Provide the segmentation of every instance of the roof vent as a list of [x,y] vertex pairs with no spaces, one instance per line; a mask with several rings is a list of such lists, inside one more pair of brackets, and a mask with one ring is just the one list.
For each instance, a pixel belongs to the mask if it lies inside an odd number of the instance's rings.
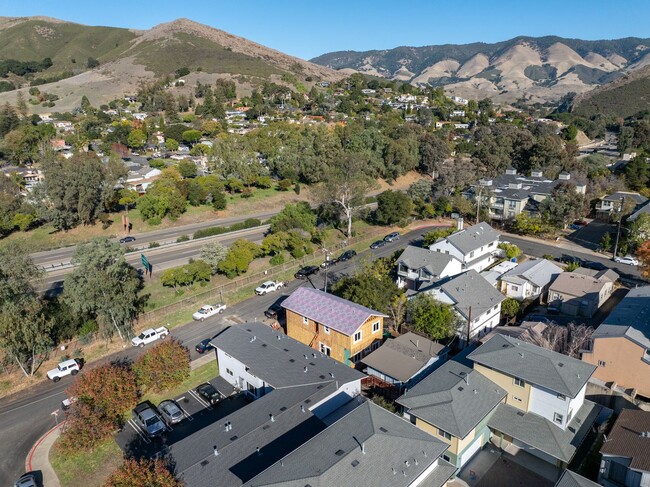
[[518,415],[522,417],[524,416],[524,412],[520,411],[518,411],[517,414]]
[[256,336],[254,334],[253,336],[250,340],[250,343],[254,342],[256,340]]
[[307,359],[309,358],[308,355],[304,354],[304,358]]
[[271,412],[269,415],[269,418],[271,422],[275,422],[275,419],[273,414]]
[[259,447],[256,447],[256,452],[258,456],[261,456],[261,452]]
[[358,466],[360,462],[359,461],[355,459],[355,460],[351,462],[351,465],[354,467]]
[[295,361],[295,359],[292,358],[288,360],[291,362],[292,363],[296,362]]
[[281,340],[281,335],[277,335],[277,340]]
[[308,371],[308,367],[306,365],[303,370],[305,373]]
[[464,389],[461,385],[459,388],[458,386],[458,391],[461,391],[461,393]]
[[301,408],[301,412],[305,413],[303,412],[305,412],[305,408],[304,405],[301,405],[300,408]]
[[282,349],[286,352],[289,352],[289,349],[285,348]]
[[473,389],[473,393],[476,394],[479,392],[475,389]]
[[238,439],[238,437],[239,436],[235,435],[229,439],[232,441],[234,441]]
[[559,363],[558,364],[559,367],[563,367],[565,365],[561,362]]
[[287,410],[287,408],[288,407],[284,406],[280,408],[280,411],[283,412]]
[[207,466],[209,463],[209,461],[208,460],[204,460],[199,464],[203,467]]
[[392,472],[395,476],[396,472],[396,471],[394,467],[392,468]]
[[315,358],[317,357],[317,354],[316,353],[312,353],[312,357]]
[[343,456],[345,452],[341,449],[340,449],[335,452],[335,455],[339,456]]
[[267,344],[266,343],[262,343],[262,347],[267,347]]
[[[218,449],[216,445],[214,445],[213,448],[213,452],[214,456],[218,456],[219,454]],[[207,461],[206,462],[207,464]]]
[[331,378],[334,378],[334,375],[331,371],[329,374]]
[[520,357],[523,358],[524,358],[524,353],[523,352],[519,352]]
[[386,428],[382,427],[380,427],[379,430],[385,433],[389,432],[388,431]]
[[404,463],[405,467],[407,467],[407,469],[410,465],[410,463],[407,459]]

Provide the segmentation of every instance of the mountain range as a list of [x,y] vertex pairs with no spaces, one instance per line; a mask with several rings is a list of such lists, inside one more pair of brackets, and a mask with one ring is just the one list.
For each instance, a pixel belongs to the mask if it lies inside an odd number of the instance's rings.
[[590,41],[549,36],[536,38],[522,36],[509,40],[492,44],[478,43],[459,45],[450,44],[419,47],[401,47],[385,50],[332,52],[313,58],[312,62],[346,73],[355,71],[385,78],[409,82],[418,85],[445,86],[446,92],[468,98],[490,97],[503,101],[513,101],[523,98],[530,101],[555,101],[570,92],[583,93],[650,64],[650,39],[634,38]]

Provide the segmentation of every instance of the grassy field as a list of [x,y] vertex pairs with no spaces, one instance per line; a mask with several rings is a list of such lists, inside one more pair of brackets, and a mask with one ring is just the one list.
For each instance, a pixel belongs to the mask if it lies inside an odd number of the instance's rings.
[[[91,452],[82,452],[72,455],[66,455],[58,448],[56,442],[50,453],[50,461],[59,478],[62,487],[76,487],[82,484],[79,479],[83,479],[83,487],[98,487],[103,485],[110,474],[122,464],[123,459],[122,452],[113,438],[109,438]],[[185,391],[211,379],[218,375],[218,366],[215,360],[192,371],[188,379],[177,387],[160,393],[149,393],[143,396],[142,400],[148,400],[155,404],[165,399],[177,396]]]

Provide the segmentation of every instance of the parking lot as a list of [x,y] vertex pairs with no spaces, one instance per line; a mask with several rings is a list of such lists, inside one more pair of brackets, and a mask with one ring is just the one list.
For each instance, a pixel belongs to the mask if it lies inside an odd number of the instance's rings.
[[206,426],[228,415],[250,402],[243,394],[230,395],[217,404],[212,406],[203,398],[197,394],[195,390],[191,389],[172,399],[174,399],[183,412],[183,420],[176,424],[167,425],[165,431],[159,436],[153,438],[149,437],[138,422],[131,418],[126,422],[123,428],[116,436],[116,441],[126,455],[137,457],[151,457],[165,448],[194,433]]

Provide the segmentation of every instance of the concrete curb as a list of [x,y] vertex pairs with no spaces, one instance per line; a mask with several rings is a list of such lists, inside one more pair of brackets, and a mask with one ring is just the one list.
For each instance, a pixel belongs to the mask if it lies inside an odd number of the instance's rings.
[[49,461],[49,453],[52,446],[60,435],[60,429],[66,421],[64,421],[48,431],[35,443],[26,459],[25,468],[27,472],[40,471],[42,475],[43,486],[48,487],[60,487],[60,483],[57,475]]

